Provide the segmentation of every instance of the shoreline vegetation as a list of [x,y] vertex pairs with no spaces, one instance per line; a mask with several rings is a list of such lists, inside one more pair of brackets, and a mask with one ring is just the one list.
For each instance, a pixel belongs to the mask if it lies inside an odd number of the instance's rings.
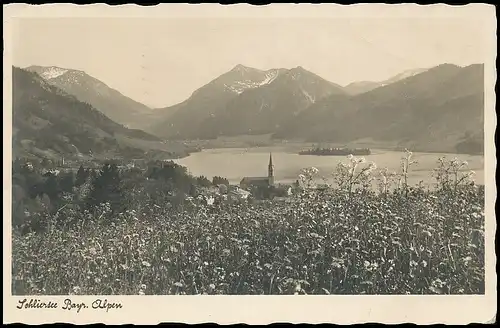
[[[417,164],[408,150],[402,155],[399,172],[391,172],[352,154],[335,167],[335,186],[320,186],[313,181],[319,170],[313,167],[304,168],[285,197],[272,197],[272,188],[247,198],[233,198],[227,181],[222,177],[212,178],[191,176],[185,168],[172,162],[149,162],[144,171],[133,168],[120,169],[114,164],[106,164],[96,169],[80,168],[77,173],[46,171],[18,159],[13,164],[12,289],[13,295],[212,295],[399,294],[484,294],[484,186],[475,185],[466,161],[439,159],[433,174],[436,184],[433,189],[408,184],[408,176]],[[374,182],[379,186],[375,191],[368,186]]]

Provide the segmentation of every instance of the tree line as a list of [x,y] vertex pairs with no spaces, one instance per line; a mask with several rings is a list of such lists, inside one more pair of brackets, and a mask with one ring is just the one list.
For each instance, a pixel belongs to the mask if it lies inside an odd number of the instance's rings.
[[146,170],[135,168],[120,169],[117,164],[110,161],[103,164],[100,169],[88,168],[81,165],[77,171],[67,170],[60,170],[44,167],[40,161],[34,163],[25,159],[17,159],[13,161],[12,174],[12,227],[27,231],[44,229],[46,219],[55,215],[62,208],[70,208],[75,211],[92,213],[96,208],[105,204],[110,207],[110,215],[116,215],[141,202],[153,201],[171,204],[175,206],[188,196],[194,197],[200,194],[201,189],[223,184],[229,185],[228,179],[215,175],[210,181],[207,177],[201,176],[195,177],[188,173],[186,168],[171,161],[167,162],[155,161],[149,162]]

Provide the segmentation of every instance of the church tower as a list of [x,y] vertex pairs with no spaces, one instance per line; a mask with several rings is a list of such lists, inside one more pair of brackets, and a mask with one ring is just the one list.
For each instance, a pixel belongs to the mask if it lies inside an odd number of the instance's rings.
[[270,152],[270,155],[268,167],[268,177],[269,185],[272,186],[274,185],[274,168],[272,160],[272,155]]

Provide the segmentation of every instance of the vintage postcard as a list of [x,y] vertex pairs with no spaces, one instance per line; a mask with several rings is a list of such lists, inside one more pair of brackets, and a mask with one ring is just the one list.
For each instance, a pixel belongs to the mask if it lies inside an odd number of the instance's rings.
[[168,323],[268,324],[273,323],[387,323],[448,324],[493,323],[496,319],[495,188],[495,147],[496,19],[494,6],[476,3],[462,6],[401,4],[317,5],[272,4],[267,6],[202,4],[164,4],[151,7],[65,4],[39,5],[4,5],[4,281],[3,323],[147,324]]

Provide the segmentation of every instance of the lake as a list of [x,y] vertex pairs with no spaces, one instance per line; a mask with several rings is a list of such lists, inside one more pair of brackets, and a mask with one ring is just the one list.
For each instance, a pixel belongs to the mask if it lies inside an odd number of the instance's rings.
[[[267,169],[270,151],[272,153],[276,182],[290,183],[295,181],[302,168],[314,166],[319,170],[319,175],[331,178],[331,174],[335,171],[336,165],[341,162],[349,162],[345,156],[328,156],[298,155],[295,149],[288,149],[284,147],[275,146],[275,147],[207,149],[184,158],[173,161],[188,168],[189,172],[196,176],[203,175],[210,179],[214,176],[221,176],[227,178],[231,184],[238,184],[244,176],[267,176]],[[484,157],[480,155],[430,153],[414,152],[413,159],[419,162],[410,168],[409,183],[416,184],[423,179],[425,185],[435,182],[431,172],[437,165],[437,159],[442,156],[452,160],[455,156],[461,161],[468,161],[468,169],[476,172],[475,178],[476,184],[484,184]],[[365,157],[368,162],[375,162],[378,168],[386,167],[391,171],[399,170],[401,158],[405,153],[387,150],[372,149],[372,154]]]

